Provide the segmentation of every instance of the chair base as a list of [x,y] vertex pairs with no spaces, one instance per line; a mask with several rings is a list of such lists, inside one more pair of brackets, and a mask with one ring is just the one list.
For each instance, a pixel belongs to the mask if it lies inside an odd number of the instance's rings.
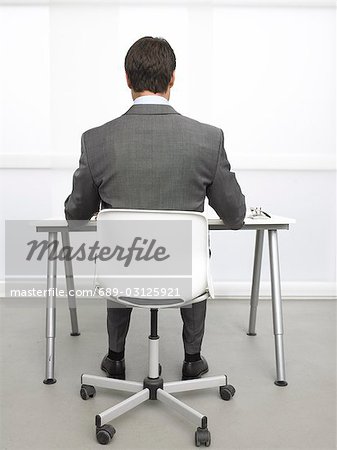
[[157,327],[158,309],[151,309],[150,334],[148,338],[149,350],[149,357],[148,376],[143,381],[143,383],[84,374],[81,377],[82,384],[80,394],[84,400],[94,397],[96,393],[95,386],[120,391],[125,391],[133,393],[129,398],[96,415],[96,437],[98,442],[102,444],[106,444],[110,442],[117,430],[107,423],[148,400],[158,400],[174,410],[186,419],[197,426],[195,434],[195,445],[199,447],[201,445],[209,446],[211,442],[211,437],[207,427],[207,417],[190,407],[173,396],[173,393],[183,392],[208,388],[215,387],[219,388],[220,397],[224,400],[229,400],[235,395],[235,390],[233,386],[227,384],[227,375],[164,383],[164,379],[160,377],[159,350],[159,337],[157,331]]
[[202,378],[184,381],[178,381],[165,383],[161,377],[153,378],[146,377],[142,383],[84,374],[81,377],[81,397],[86,400],[95,396],[96,392],[95,387],[100,387],[120,391],[124,391],[134,393],[129,398],[96,415],[96,436],[99,443],[106,444],[111,440],[115,432],[114,428],[107,424],[123,414],[148,400],[157,400],[174,410],[188,421],[197,426],[195,434],[195,445],[198,446],[202,445],[209,446],[211,441],[210,433],[207,427],[207,418],[204,414],[200,413],[176,398],[171,394],[176,393],[215,387],[219,388],[221,398],[224,400],[229,400],[233,397],[235,390],[233,386],[227,384],[227,375]]

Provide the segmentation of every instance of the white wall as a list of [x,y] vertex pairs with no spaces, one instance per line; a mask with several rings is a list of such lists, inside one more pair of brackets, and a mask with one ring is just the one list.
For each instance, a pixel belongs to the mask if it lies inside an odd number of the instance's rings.
[[[288,7],[279,7],[279,2],[227,1],[209,2],[115,2],[53,2],[51,6],[37,1],[15,6],[2,0],[0,4],[1,86],[0,172],[1,220],[13,218],[39,218],[62,215],[64,199],[71,189],[71,175],[77,164],[80,147],[80,136],[83,131],[120,115],[131,105],[130,95],[124,81],[123,62],[126,50],[141,35],[158,35],[167,38],[176,52],[177,59],[176,84],[172,94],[172,104],[181,113],[223,128],[227,153],[247,198],[248,205],[264,207],[267,211],[296,218],[298,222],[289,232],[280,232],[282,278],[286,294],[328,295],[332,293],[335,279],[336,187],[335,169],[336,129],[336,61],[335,10],[329,2],[287,1]],[[248,232],[214,233],[212,237],[213,247],[212,270],[219,289],[228,294],[249,292],[254,236]],[[261,279],[268,280],[267,253]],[[4,276],[4,260],[0,261],[0,278]]]

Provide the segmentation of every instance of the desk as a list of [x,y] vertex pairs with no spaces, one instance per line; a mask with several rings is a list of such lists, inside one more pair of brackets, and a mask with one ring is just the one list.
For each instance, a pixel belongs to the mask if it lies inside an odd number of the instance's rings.
[[[290,225],[296,220],[277,216],[269,218],[247,218],[242,230],[256,230],[256,236],[251,293],[249,323],[247,336],[256,336],[256,319],[259,294],[264,231],[268,231],[271,288],[273,320],[273,327],[275,343],[276,371],[276,378],[275,385],[280,386],[286,386],[285,364],[283,338],[283,322],[278,241],[277,234],[278,230],[288,230]],[[47,259],[47,286],[46,309],[46,351],[45,384],[54,384],[56,380],[54,376],[56,303],[57,259]],[[57,238],[60,232],[63,247],[69,246],[69,232],[96,231],[96,222],[92,221],[78,229],[69,229],[66,220],[55,220],[41,223],[36,225],[36,232],[48,232],[48,243],[52,244]],[[73,278],[72,261],[64,259],[64,263],[71,323],[71,336],[80,336],[78,325],[75,295],[69,293],[75,291]],[[209,230],[229,230],[219,218],[208,218]],[[49,245],[48,256],[52,251],[52,245]]]

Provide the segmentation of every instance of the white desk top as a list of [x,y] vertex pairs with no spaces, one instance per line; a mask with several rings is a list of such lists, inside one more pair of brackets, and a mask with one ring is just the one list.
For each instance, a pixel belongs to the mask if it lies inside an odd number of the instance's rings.
[[[289,229],[289,225],[296,223],[295,219],[272,215],[271,218],[266,217],[252,218],[246,217],[242,230],[248,229],[252,230],[263,229]],[[37,231],[62,231],[68,228],[67,221],[63,218],[55,218],[51,219],[47,219],[43,221],[37,221],[35,224]],[[207,217],[210,230],[228,230],[220,218],[216,217],[213,214]],[[91,220],[84,228],[82,227],[81,231],[94,231],[96,228],[96,224],[95,220]]]

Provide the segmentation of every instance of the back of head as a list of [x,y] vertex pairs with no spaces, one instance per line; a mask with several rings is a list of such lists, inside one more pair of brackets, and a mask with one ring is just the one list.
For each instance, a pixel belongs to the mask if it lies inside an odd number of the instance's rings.
[[125,60],[125,70],[129,80],[130,86],[134,92],[138,92],[149,91],[155,93],[164,93],[167,91],[171,78],[176,66],[176,58],[173,50],[167,41],[163,38],[143,37],[135,42],[128,51]]

